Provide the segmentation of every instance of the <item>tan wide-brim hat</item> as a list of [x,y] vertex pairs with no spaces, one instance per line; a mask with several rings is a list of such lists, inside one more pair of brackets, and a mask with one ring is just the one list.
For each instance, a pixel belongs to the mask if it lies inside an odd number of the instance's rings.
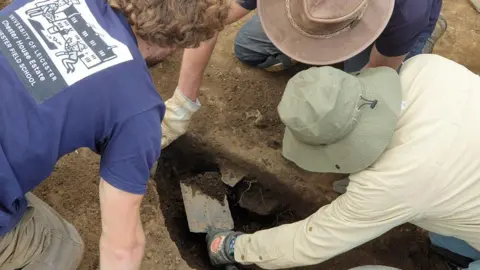
[[395,0],[258,0],[258,12],[265,33],[277,48],[288,56],[303,63],[315,65],[327,65],[341,62],[351,58],[364,50],[378,38],[388,24],[393,12]]

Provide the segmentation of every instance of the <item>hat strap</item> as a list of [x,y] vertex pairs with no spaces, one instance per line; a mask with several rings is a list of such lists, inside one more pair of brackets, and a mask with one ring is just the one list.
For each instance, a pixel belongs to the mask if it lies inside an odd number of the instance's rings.
[[[358,97],[356,104],[356,105],[353,110],[350,120],[337,135],[332,137],[333,139],[332,139],[325,144],[330,144],[335,142],[341,139],[352,131],[356,126],[362,114],[361,110],[363,106],[368,105],[372,109],[374,109],[378,103],[378,100],[376,99],[371,100],[364,97],[365,95],[365,90],[362,86],[361,94]],[[359,104],[363,101],[364,102],[363,104]]]
[[362,96],[360,96],[361,100],[365,101],[365,103],[359,106],[358,109],[360,109],[365,105],[370,105],[370,108],[373,109],[375,108],[378,102],[378,100],[377,99],[371,100],[367,99]]

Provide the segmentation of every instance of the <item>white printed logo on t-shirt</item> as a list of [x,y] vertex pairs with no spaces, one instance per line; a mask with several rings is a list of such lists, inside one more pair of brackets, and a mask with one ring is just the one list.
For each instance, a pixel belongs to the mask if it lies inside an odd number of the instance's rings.
[[113,38],[101,27],[84,0],[35,0],[27,4],[11,13],[0,16],[0,52],[5,56],[32,96],[40,104],[67,87],[93,74],[123,62],[133,59],[128,47],[124,44]]

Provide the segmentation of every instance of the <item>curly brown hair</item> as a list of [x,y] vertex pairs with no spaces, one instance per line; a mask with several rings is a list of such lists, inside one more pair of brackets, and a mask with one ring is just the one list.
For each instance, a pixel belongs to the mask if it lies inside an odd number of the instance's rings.
[[201,42],[212,38],[216,33],[224,28],[227,19],[231,4],[231,0],[108,0],[109,4],[113,7],[123,12],[132,26],[136,35],[148,42],[163,47],[170,47],[187,48],[198,47]]
[[8,5],[9,5],[11,1],[9,0],[0,0],[0,10],[4,8]]

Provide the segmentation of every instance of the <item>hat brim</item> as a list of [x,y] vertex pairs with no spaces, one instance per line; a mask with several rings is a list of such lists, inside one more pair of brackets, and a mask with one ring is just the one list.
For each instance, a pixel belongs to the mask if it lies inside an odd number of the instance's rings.
[[351,29],[329,38],[313,38],[302,34],[292,26],[287,16],[285,0],[260,0],[258,3],[258,12],[264,31],[268,37],[278,49],[288,56],[296,60],[306,64],[317,65],[327,65],[341,62],[351,58],[364,50],[374,42],[380,35],[386,27],[393,12],[394,6],[394,0],[380,0],[369,1],[368,7],[359,23]]
[[286,128],[283,142],[282,151],[285,158],[292,161],[305,170],[314,172],[355,173],[365,169],[374,163],[385,150],[391,141],[401,109],[402,91],[399,76],[393,69],[383,67],[366,70],[358,74],[358,78],[364,86],[366,98],[370,100],[378,100],[377,105],[372,109],[367,105],[363,106],[361,116],[353,130],[342,139],[332,144],[321,146],[314,146],[305,144],[297,140],[290,131]]

